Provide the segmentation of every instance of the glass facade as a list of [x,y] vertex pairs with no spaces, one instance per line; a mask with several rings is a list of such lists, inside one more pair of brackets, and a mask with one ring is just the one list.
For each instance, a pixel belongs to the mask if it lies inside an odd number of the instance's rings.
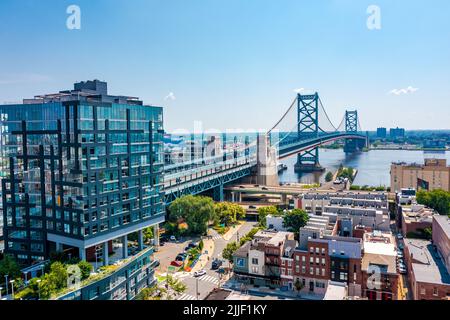
[[106,239],[108,234],[122,228],[130,228],[164,215],[163,166],[162,150],[163,126],[162,108],[144,105],[134,98],[110,96],[88,91],[70,91],[37,99],[30,103],[0,106],[0,168],[5,246],[5,252],[15,255],[21,263],[29,264],[46,259],[49,254],[48,235],[52,234],[64,238],[84,241],[101,236]]

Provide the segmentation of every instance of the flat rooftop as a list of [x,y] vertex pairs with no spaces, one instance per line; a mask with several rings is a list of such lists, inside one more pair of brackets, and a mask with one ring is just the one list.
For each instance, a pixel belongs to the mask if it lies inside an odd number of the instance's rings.
[[391,256],[396,257],[397,251],[396,247],[395,240],[392,234],[388,233],[383,233],[379,231],[375,231],[371,233],[365,233],[363,241],[364,250],[365,254],[371,254],[378,255]]
[[405,239],[404,241],[409,253],[412,255],[412,268],[416,281],[419,282],[446,285],[450,285],[450,276],[443,261],[430,241],[415,239]]
[[272,231],[260,230],[255,234],[254,238],[259,242],[264,242],[267,244],[274,246],[279,246],[280,243],[287,239],[293,239],[294,233],[290,232],[278,231]]

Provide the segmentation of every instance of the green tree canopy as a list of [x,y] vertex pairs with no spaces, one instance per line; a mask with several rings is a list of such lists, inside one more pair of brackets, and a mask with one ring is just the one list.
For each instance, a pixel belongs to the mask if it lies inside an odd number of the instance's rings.
[[269,206],[265,207],[262,207],[258,208],[259,222],[260,226],[265,227],[266,227],[266,219],[267,215],[279,215],[278,209],[274,206]]
[[54,262],[50,267],[50,276],[55,286],[58,290],[63,288],[67,286],[67,281],[68,275],[66,267],[60,262]]
[[237,242],[231,242],[227,244],[227,245],[223,250],[222,254],[223,258],[228,260],[231,264],[233,261],[233,255],[235,251],[239,248],[239,246]]
[[446,215],[450,214],[450,192],[442,190],[425,191],[421,190],[422,191],[417,192],[416,198],[418,203],[425,205],[435,210],[442,215]]
[[88,278],[93,269],[93,266],[88,262],[83,260],[78,263],[78,267],[80,268],[81,274],[81,279],[83,280]]
[[1,260],[0,261],[0,280],[5,279],[5,275],[9,275],[8,276],[10,280],[20,277],[21,274],[19,265],[13,257],[9,255],[5,255],[3,259]]
[[327,182],[331,182],[333,179],[333,173],[331,172],[327,172],[326,176],[325,177],[325,181]]
[[227,226],[236,222],[241,219],[245,216],[245,210],[239,205],[234,203],[226,202],[219,202],[214,204],[215,216],[218,222]]
[[286,214],[283,219],[284,225],[287,230],[296,234],[298,234],[300,228],[305,226],[307,223],[309,219],[309,215],[303,210],[299,209],[293,209],[293,210],[287,213]]
[[188,195],[177,199],[170,205],[169,210],[170,211],[169,218],[169,222],[177,222],[181,219],[187,223],[188,227],[188,232],[191,234],[201,235],[206,233],[208,224],[209,221],[214,220],[215,215],[214,204],[213,200],[209,197]]

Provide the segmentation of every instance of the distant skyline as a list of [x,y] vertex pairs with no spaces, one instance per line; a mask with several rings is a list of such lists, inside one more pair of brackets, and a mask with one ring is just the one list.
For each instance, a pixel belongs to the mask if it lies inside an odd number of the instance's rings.
[[[107,81],[110,93],[137,96],[146,103],[163,106],[166,131],[182,128],[191,131],[200,120],[204,129],[268,129],[280,118],[298,92],[318,91],[329,116],[337,126],[346,109],[358,109],[362,128],[373,131],[378,127],[403,127],[409,130],[428,129],[435,130],[450,129],[450,18],[450,0],[421,1],[401,0],[321,0],[189,0],[73,0],[67,1],[1,0],[0,9],[0,102],[19,102],[24,98],[73,88],[73,82],[96,79]],[[66,27],[67,9],[71,4],[81,8],[81,30],[70,30]],[[380,29],[369,30],[367,8],[372,4],[380,9]]]

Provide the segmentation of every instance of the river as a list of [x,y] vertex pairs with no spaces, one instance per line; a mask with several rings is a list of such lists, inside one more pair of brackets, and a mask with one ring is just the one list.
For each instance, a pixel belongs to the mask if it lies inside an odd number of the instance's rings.
[[282,163],[287,165],[288,169],[279,174],[279,181],[285,183],[301,182],[302,183],[312,183],[323,182],[327,171],[335,172],[342,163],[343,166],[356,168],[358,171],[354,184],[358,185],[383,186],[390,186],[390,166],[392,162],[402,161],[409,163],[415,162],[422,164],[425,158],[446,158],[449,165],[450,161],[450,152],[430,152],[418,151],[396,150],[372,150],[368,152],[362,152],[346,155],[342,149],[319,149],[319,157],[321,165],[326,168],[326,171],[319,173],[314,173],[296,174],[294,171],[294,165],[298,156],[293,156],[283,160]]

